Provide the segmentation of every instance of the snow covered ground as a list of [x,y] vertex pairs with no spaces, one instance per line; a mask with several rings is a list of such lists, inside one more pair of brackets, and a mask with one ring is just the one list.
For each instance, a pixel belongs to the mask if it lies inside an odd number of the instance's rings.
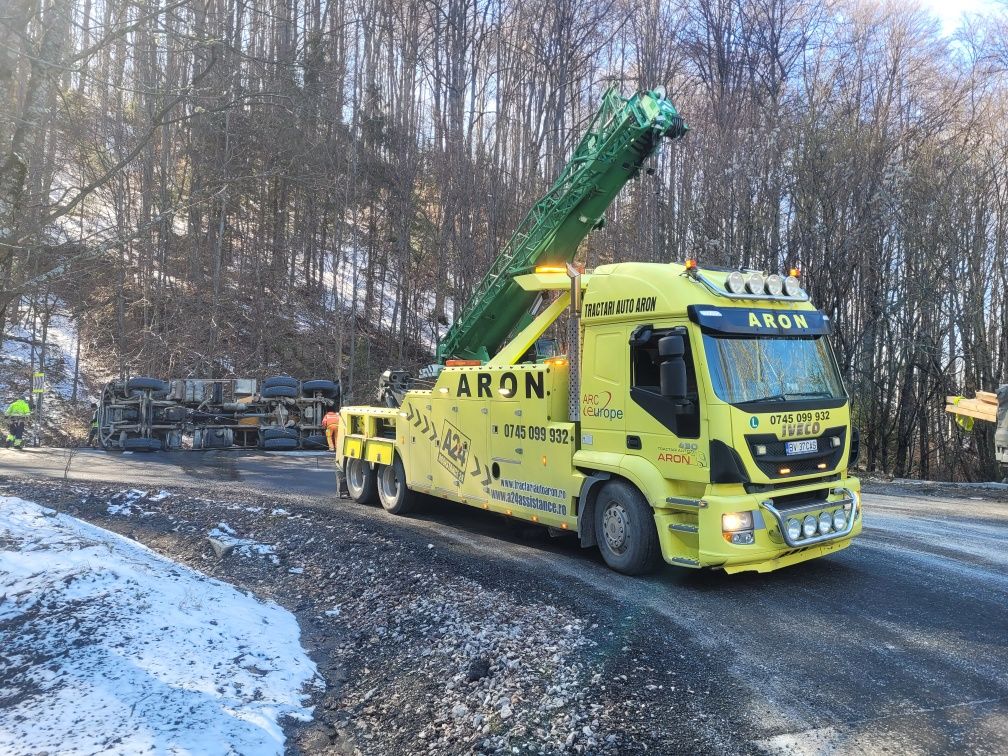
[[304,687],[319,683],[315,666],[301,647],[299,626],[289,612],[163,557],[126,538],[18,498],[0,497],[0,753],[189,753],[252,754],[283,752],[282,717],[311,719]]

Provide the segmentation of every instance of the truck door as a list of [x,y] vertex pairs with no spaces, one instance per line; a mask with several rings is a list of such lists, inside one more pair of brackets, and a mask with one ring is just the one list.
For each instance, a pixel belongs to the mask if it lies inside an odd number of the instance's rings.
[[[709,480],[709,446],[703,407],[702,388],[698,385],[696,365],[700,364],[697,351],[697,340],[684,322],[664,325],[642,324],[630,330],[622,348],[629,350],[629,399],[626,404],[626,454],[640,456],[651,462],[669,479],[704,482]],[[684,338],[687,379],[687,397],[693,410],[685,414],[677,412],[673,403],[660,394],[660,358],[658,352],[658,340],[673,333],[681,334]]]
[[580,445],[585,451],[604,450],[620,450],[624,447],[625,409],[628,401],[626,376],[627,370],[626,348],[628,336],[626,328],[620,325],[593,325],[585,329],[582,364],[580,405],[581,431]]

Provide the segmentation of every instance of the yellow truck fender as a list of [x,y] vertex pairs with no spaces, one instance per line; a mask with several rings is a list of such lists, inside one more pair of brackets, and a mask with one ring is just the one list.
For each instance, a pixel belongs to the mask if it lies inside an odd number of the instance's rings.
[[[578,532],[581,545],[587,547],[596,545],[594,526],[594,505],[603,484],[614,476],[623,478],[636,487],[645,497],[654,509],[667,509],[666,497],[671,482],[664,477],[657,468],[642,457],[621,454],[586,452],[580,451],[575,456],[575,464],[586,476],[580,491],[578,503]],[[683,492],[683,499],[695,498]]]

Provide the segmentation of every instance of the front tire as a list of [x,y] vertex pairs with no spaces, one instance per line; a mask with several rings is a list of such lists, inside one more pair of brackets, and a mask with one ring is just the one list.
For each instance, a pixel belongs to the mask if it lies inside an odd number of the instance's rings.
[[364,459],[348,458],[345,464],[345,476],[350,497],[360,504],[374,504],[377,499],[377,472]]
[[603,558],[610,568],[627,575],[641,575],[653,571],[662,560],[653,510],[639,490],[628,482],[618,480],[607,483],[602,489],[595,504],[594,514],[596,539]]
[[384,509],[391,514],[402,515],[406,514],[412,509],[415,498],[415,494],[408,488],[403,464],[399,456],[395,454],[392,465],[380,466],[377,477],[379,499]]

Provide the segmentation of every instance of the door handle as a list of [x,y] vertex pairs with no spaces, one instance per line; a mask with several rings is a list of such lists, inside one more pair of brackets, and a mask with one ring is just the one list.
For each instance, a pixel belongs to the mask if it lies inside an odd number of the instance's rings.
[[628,449],[639,450],[642,448],[642,443],[640,437],[636,435],[627,435],[626,440],[626,445]]

